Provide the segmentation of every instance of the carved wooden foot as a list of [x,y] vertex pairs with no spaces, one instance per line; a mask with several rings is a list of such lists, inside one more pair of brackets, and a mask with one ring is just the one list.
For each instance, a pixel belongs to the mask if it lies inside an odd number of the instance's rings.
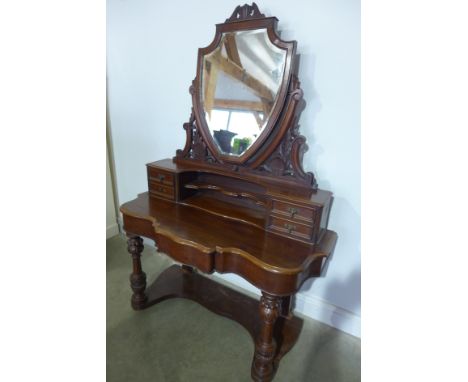
[[276,320],[280,314],[282,298],[262,292],[262,296],[260,300],[260,307],[259,309],[261,325],[257,340],[255,346],[255,352],[252,364],[251,374],[254,381],[261,382],[271,381],[274,371],[273,362],[276,350],[276,344],[273,335],[273,331]]
[[128,244],[128,252],[131,254],[133,262],[133,271],[130,276],[130,282],[133,293],[131,300],[131,304],[133,309],[140,310],[146,307],[147,297],[145,293],[146,283],[146,274],[142,271],[141,260],[141,254],[144,248],[143,243],[143,239],[138,236],[130,236],[127,242]]

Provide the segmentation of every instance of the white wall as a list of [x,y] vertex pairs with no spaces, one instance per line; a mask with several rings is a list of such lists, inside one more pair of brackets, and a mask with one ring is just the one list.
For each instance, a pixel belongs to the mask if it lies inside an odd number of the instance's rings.
[[120,232],[118,227],[115,206],[115,201],[113,189],[112,180],[109,161],[108,149],[106,146],[106,239],[107,239],[116,235]]
[[[335,196],[329,226],[339,234],[337,247],[325,277],[305,284],[298,296],[296,310],[353,334],[360,335],[360,3],[356,0],[328,0],[298,1],[269,0],[257,2],[261,12],[278,17],[283,40],[297,40],[301,62],[299,74],[307,106],[301,117],[301,132],[308,139],[309,150],[304,157],[304,168],[314,172],[321,188],[331,190]],[[121,203],[135,198],[137,194],[147,189],[145,166],[147,162],[173,156],[176,149],[184,147],[185,135],[182,125],[190,115],[191,101],[188,89],[195,76],[197,49],[208,45],[213,39],[216,23],[224,22],[237,5],[245,3],[238,0],[220,1],[209,0],[201,1],[108,0],[108,96],[118,192]],[[251,290],[256,290],[237,276],[222,275],[226,279]]]

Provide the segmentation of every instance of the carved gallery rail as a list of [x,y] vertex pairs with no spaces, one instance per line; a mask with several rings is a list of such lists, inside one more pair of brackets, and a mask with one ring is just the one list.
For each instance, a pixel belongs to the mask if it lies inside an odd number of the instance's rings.
[[[190,121],[184,125],[188,139],[183,150],[178,150],[175,158],[161,160],[147,165],[148,191],[121,206],[133,266],[130,281],[133,292],[131,303],[135,310],[145,309],[168,298],[180,297],[194,300],[216,313],[236,320],[248,330],[255,342],[255,351],[251,369],[252,378],[256,381],[271,381],[282,356],[292,348],[301,331],[302,321],[292,315],[292,299],[306,279],[322,275],[325,262],[333,252],[337,239],[336,233],[327,229],[333,194],[318,189],[314,175],[302,169],[302,153],[308,148],[298,130],[299,112],[303,108],[302,93],[297,77],[296,42],[281,41],[276,31],[277,18],[263,16],[254,3],[238,7],[225,23],[217,24],[215,38],[209,46],[199,50],[197,74],[190,89],[193,105]],[[142,236],[154,240],[157,247],[182,265],[170,266],[148,289],[140,258],[143,249]],[[199,275],[195,269],[205,273],[237,273],[262,291],[260,302]],[[234,62],[238,75],[232,76],[228,62]],[[259,110],[251,105],[261,105],[268,101],[270,106]],[[271,99],[265,100],[266,88]]]

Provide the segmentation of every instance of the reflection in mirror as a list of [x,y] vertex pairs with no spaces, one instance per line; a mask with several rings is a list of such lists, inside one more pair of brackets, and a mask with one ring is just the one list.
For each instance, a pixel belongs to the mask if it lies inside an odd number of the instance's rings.
[[238,156],[242,155],[264,130],[277,99],[284,73],[286,57],[286,51],[274,46],[269,39],[266,29],[257,29],[224,33],[218,46],[215,50],[203,58],[202,71],[202,103],[209,130],[221,153]]

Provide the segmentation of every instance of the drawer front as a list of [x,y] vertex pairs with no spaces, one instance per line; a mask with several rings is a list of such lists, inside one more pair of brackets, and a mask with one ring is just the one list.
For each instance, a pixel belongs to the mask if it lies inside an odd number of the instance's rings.
[[313,230],[311,226],[305,225],[294,221],[278,218],[279,217],[270,216],[270,221],[269,228],[274,231],[282,233],[292,237],[303,238],[301,239],[312,240],[312,234]]
[[171,187],[165,186],[160,184],[160,183],[152,181],[150,181],[149,184],[149,188],[150,194],[151,194],[168,199],[174,200],[174,194],[175,196],[174,189]]
[[163,171],[156,168],[148,167],[148,178],[150,182],[159,183],[159,184],[173,186],[174,184],[174,174],[166,172]]
[[280,215],[288,219],[297,220],[303,221],[309,224],[313,224],[315,217],[315,210],[308,208],[288,203],[276,200],[272,200],[272,213]]

